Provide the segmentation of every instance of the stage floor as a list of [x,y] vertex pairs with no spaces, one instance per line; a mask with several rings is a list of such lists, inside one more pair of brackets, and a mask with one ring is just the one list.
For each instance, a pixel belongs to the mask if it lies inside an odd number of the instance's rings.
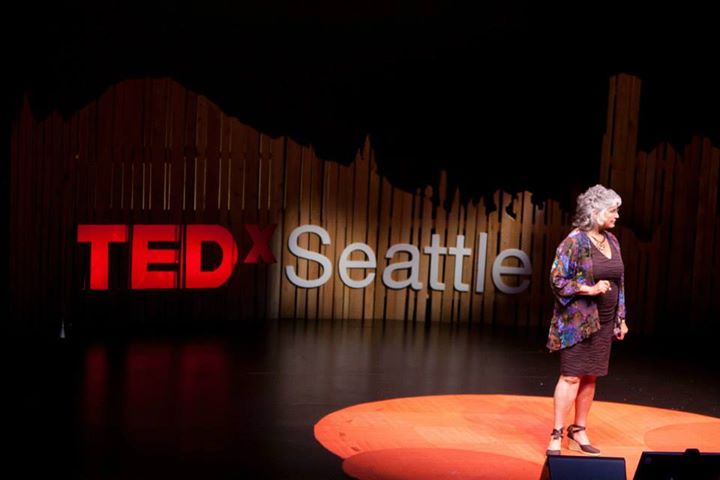
[[[520,468],[514,475],[539,478],[550,418],[551,395],[557,378],[558,358],[545,350],[543,331],[535,335],[460,325],[416,325],[393,322],[372,325],[360,322],[286,320],[255,324],[241,333],[205,335],[128,335],[121,332],[88,336],[72,331],[66,340],[13,342],[6,349],[11,447],[6,454],[28,476],[49,471],[66,478],[280,478],[347,479],[347,473],[372,479],[361,468],[371,456],[384,462],[394,448],[396,459],[450,464],[474,452],[473,462]],[[609,456],[623,456],[631,473],[642,450],[673,446],[668,439],[705,451],[713,446],[720,410],[720,388],[717,353],[706,348],[678,349],[670,343],[629,339],[613,345],[609,377],[600,379],[591,418],[598,426],[592,439]],[[315,434],[339,415],[360,411],[377,402],[399,408],[403,421],[412,426],[411,412],[402,410],[409,404],[425,410],[407,443],[386,436],[394,423],[388,418],[365,424],[365,445],[355,443],[361,430],[345,431],[348,451],[333,447]],[[679,437],[679,424],[693,424],[696,436]],[[371,445],[372,438],[387,441],[387,449]],[[445,450],[442,455],[427,451],[427,445]],[[359,448],[353,461],[352,444]],[[659,411],[660,417],[643,415]]]
[[[350,477],[365,480],[397,479],[418,480],[445,478],[472,480],[537,479],[545,461],[545,450],[548,438],[547,426],[553,422],[553,403],[551,398],[515,395],[470,395],[466,394],[399,398],[356,405],[334,412],[320,420],[315,427],[316,438],[329,450],[344,459],[343,469]],[[624,403],[596,401],[587,420],[593,444],[601,449],[603,457],[625,458],[626,477],[632,479],[643,451],[681,452],[690,446],[704,452],[720,452],[720,418]],[[562,455],[584,455],[563,447]],[[572,423],[572,415],[566,425]]]

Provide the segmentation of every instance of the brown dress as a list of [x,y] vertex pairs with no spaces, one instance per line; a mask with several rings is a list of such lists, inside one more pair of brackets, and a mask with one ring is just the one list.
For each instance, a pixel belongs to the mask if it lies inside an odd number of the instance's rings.
[[619,283],[624,267],[619,251],[610,244],[613,258],[609,259],[599,251],[591,241],[591,251],[593,266],[593,274],[595,282],[606,280],[610,282],[611,288],[607,293],[592,297],[597,303],[601,326],[600,330],[581,342],[561,350],[561,374],[569,376],[580,376],[584,375],[603,376],[607,375],[613,336],[614,322],[618,301]]

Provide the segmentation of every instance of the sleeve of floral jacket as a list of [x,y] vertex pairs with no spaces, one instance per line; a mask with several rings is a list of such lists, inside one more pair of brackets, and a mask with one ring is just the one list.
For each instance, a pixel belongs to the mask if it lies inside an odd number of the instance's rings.
[[577,235],[569,235],[560,244],[557,248],[555,257],[551,268],[550,277],[553,292],[558,301],[564,306],[568,304],[578,292],[581,284],[584,284],[587,277],[588,261],[584,257],[579,240]]
[[592,267],[592,262],[589,243],[580,231],[574,230],[558,245],[550,273],[550,279],[551,287],[555,297],[553,312],[549,331],[547,347],[551,350],[557,350],[571,346],[589,336],[600,328],[599,317],[596,304],[593,300],[578,294],[581,285],[589,285],[593,284]]

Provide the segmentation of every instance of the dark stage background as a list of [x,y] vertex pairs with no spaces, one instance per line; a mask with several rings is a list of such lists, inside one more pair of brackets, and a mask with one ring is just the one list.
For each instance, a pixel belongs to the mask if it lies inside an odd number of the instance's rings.
[[[447,172],[445,192],[459,191],[461,202],[483,200],[489,212],[496,208],[494,192],[531,192],[534,205],[553,199],[568,210],[578,191],[602,179],[601,153],[608,126],[609,79],[622,72],[642,81],[638,118],[624,119],[638,137],[631,139],[638,151],[673,148],[687,158],[700,157],[720,143],[720,100],[713,52],[717,42],[703,12],[690,5],[649,11],[608,3],[584,10],[562,12],[537,8],[522,2],[498,2],[469,7],[450,2],[333,4],[329,3],[256,2],[193,4],[162,2],[153,4],[76,2],[62,5],[15,6],[8,30],[9,60],[13,66],[5,92],[7,104],[5,130],[8,140],[26,95],[37,122],[58,111],[67,119],[98,98],[110,87],[128,79],[168,78],[217,104],[223,113],[269,136],[282,136],[313,149],[321,160],[349,165],[368,137],[379,173],[395,187],[411,192],[428,184],[438,189],[442,171]],[[646,242],[666,215],[675,221],[663,230],[664,252],[684,236],[681,251],[691,256],[697,229],[706,224],[703,247],[711,257],[691,260],[702,267],[717,264],[717,211],[696,210],[692,199],[680,204],[664,203],[642,223],[636,214],[620,223]],[[28,334],[56,335],[58,322],[47,317],[74,315],[73,306],[40,312],[42,319],[20,319],[10,299],[12,321],[6,327]],[[711,302],[696,302],[691,324],[713,329]],[[671,326],[687,307],[677,307],[666,321],[665,333],[698,335],[698,330]],[[718,191],[713,175],[699,171],[714,160],[696,161],[691,178],[710,178],[705,196]],[[679,288],[696,289],[684,276],[681,256],[671,270]],[[43,292],[24,281],[20,294],[41,306]],[[37,252],[38,271],[23,271],[25,281],[56,267],[42,264],[44,252]],[[655,191],[662,190],[677,169],[656,177]],[[712,275],[700,282],[703,297],[712,298]],[[692,291],[682,292],[682,306],[693,301]],[[8,201],[8,218],[21,210]],[[99,305],[90,315],[101,316],[108,305]],[[22,209],[24,222],[37,222]],[[697,185],[688,181],[686,191],[695,191]],[[3,156],[9,165],[9,148]]]
[[[450,187],[460,184],[463,195],[478,198],[499,188],[531,191],[540,198],[553,197],[571,203],[568,186],[554,174],[571,168],[575,182],[586,184],[595,180],[605,122],[608,77],[621,72],[636,75],[644,82],[638,148],[648,150],[665,140],[680,148],[696,133],[720,144],[716,63],[713,54],[718,42],[709,24],[711,16],[691,2],[648,10],[610,1],[562,12],[520,1],[488,2],[468,7],[460,2],[241,2],[74,2],[15,5],[8,14],[5,31],[9,70],[6,92],[10,118],[17,114],[26,91],[34,110],[41,117],[56,109],[69,116],[117,82],[127,78],[168,77],[217,103],[224,112],[267,134],[288,136],[302,144],[313,144],[321,158],[348,164],[369,134],[383,172],[396,184],[413,188],[436,182],[441,168],[448,171]],[[480,145],[484,154],[468,162],[467,153]]]
[[[435,183],[446,170],[448,192],[458,187],[463,201],[482,200],[491,205],[494,191],[531,192],[535,205],[552,199],[568,209],[576,192],[600,180],[602,143],[607,124],[609,78],[622,72],[642,80],[636,148],[647,152],[664,143],[682,152],[690,145],[720,146],[720,77],[715,16],[691,3],[644,9],[619,2],[598,2],[579,9],[559,9],[522,2],[379,2],[105,2],[15,3],[3,15],[4,74],[0,189],[5,219],[17,212],[10,198],[11,133],[27,97],[35,119],[42,121],[57,112],[67,119],[124,79],[168,78],[215,103],[224,112],[259,131],[314,147],[320,159],[348,166],[369,136],[379,171],[396,187],[410,191]],[[390,321],[373,324],[298,320],[200,323],[159,321],[151,331],[132,320],[123,328],[74,331],[69,317],[61,339],[58,319],[68,314],[43,307],[47,299],[29,287],[20,293],[38,304],[44,318],[20,317],[10,289],[4,290],[5,317],[2,328],[12,344],[3,349],[3,363],[10,372],[6,394],[11,460],[27,472],[42,470],[73,478],[156,478],[160,476],[225,478],[248,473],[267,478],[341,478],[339,460],[313,442],[311,426],[323,414],[350,404],[388,396],[476,392],[550,395],[556,366],[543,349],[543,328],[517,330],[452,324],[427,326]],[[718,416],[717,363],[711,346],[719,325],[709,309],[694,310],[693,331],[666,320],[663,339],[630,337],[619,349],[617,376],[610,380],[599,399],[642,403]],[[195,386],[207,417],[183,416],[180,437],[195,454],[179,461],[177,419],[163,409],[176,404],[168,393],[183,382],[175,370],[189,341],[191,354],[222,354],[223,364],[232,366],[231,381]],[[144,408],[123,410],[130,391],[122,379],[139,337],[140,350],[174,360],[159,366],[172,389],[139,385],[137,394],[159,395]],[[107,358],[110,371],[97,373],[108,382],[93,390],[92,375],[98,356]],[[218,406],[203,387],[229,389],[231,404]],[[2,266],[10,282],[11,236],[1,237],[6,252]],[[114,316],[101,305],[84,310],[85,318]],[[717,265],[718,239],[710,234],[712,255],[707,265]],[[707,232],[717,231],[718,210],[707,218]],[[415,368],[429,357],[438,361],[427,367]],[[162,294],[147,301],[176,299]],[[335,346],[344,345],[350,353],[345,357]]]

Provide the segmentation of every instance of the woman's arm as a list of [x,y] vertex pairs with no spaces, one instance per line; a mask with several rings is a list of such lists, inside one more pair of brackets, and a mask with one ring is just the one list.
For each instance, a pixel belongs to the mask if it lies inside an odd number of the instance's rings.
[[610,289],[610,282],[603,280],[591,286],[582,283],[577,267],[580,247],[577,240],[573,238],[566,238],[557,248],[555,257],[551,268],[550,279],[553,292],[558,300],[562,305],[567,305],[576,295],[594,296],[604,293]]

